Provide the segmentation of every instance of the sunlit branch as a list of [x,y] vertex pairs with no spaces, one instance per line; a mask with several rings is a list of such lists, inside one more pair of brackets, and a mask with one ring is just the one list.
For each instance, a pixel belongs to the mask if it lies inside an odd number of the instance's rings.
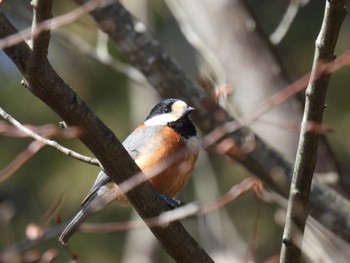
[[101,165],[98,160],[78,153],[61,145],[55,141],[53,140],[49,140],[43,137],[24,126],[19,122],[7,113],[0,107],[0,116],[1,116],[6,120],[12,124],[21,131],[38,141],[44,144],[54,148],[60,152],[68,156],[70,156],[78,160],[91,164],[96,165],[101,167]]

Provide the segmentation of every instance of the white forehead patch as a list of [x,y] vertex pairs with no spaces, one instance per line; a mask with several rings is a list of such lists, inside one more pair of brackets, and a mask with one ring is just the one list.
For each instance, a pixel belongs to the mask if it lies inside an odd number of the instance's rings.
[[184,102],[180,100],[173,103],[172,107],[172,111],[171,114],[176,115],[178,117],[184,116],[183,115],[187,109],[188,107],[188,105]]
[[158,115],[151,118],[144,122],[145,126],[161,125],[165,125],[170,122],[173,122],[181,118],[185,114],[187,109],[188,109],[188,105],[184,102],[180,100],[179,100],[175,102],[174,102],[171,107],[171,112]]

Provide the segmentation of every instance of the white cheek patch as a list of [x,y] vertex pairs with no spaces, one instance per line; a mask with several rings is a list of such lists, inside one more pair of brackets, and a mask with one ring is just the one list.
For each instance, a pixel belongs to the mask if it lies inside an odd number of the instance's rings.
[[155,116],[148,120],[143,123],[147,126],[161,125],[165,125],[170,122],[176,121],[179,118],[170,113],[165,113],[167,114],[163,114]]

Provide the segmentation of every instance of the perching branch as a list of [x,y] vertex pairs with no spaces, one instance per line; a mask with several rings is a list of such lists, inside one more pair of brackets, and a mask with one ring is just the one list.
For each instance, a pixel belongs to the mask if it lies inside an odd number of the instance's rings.
[[341,26],[346,14],[345,7],[345,0],[335,0],[333,1],[326,1],[325,13],[321,29],[317,39],[313,66],[310,81],[306,91],[306,100],[302,125],[293,176],[290,192],[289,199],[286,222],[284,230],[280,262],[300,262],[301,258],[301,249],[304,231],[309,209],[309,199],[312,180],[317,158],[317,150],[319,138],[319,134],[309,130],[305,124],[310,122],[318,124],[322,123],[326,94],[331,74],[326,74],[319,76],[319,68],[324,66],[324,62],[329,62],[334,60],[334,52]]
[[[43,101],[52,109],[70,126],[78,126],[82,134],[78,137],[92,152],[100,161],[108,175],[118,184],[126,180],[131,176],[142,172],[110,129],[96,116],[82,99],[59,77],[46,58],[39,65],[33,69],[28,69],[28,61],[34,58],[33,52],[27,44],[23,40],[14,45],[10,45],[3,49],[6,54],[18,68],[25,78],[28,85],[28,89],[36,96]],[[158,227],[150,228],[154,234],[162,244],[168,253],[178,262],[214,262],[207,254],[187,232],[179,222],[175,222],[164,228]],[[147,219],[158,215],[167,208],[166,204],[147,180],[133,189],[129,191],[126,195],[130,202],[135,208],[142,218]],[[0,10],[0,38],[8,39],[15,35],[18,36],[18,31]]]
[[[234,119],[197,86],[191,82],[160,47],[157,41],[141,22],[131,16],[129,12],[118,2],[114,2],[106,6],[95,9],[91,14],[101,29],[106,32],[117,45],[121,53],[130,60],[131,64],[141,71],[147,78],[150,83],[162,97],[178,97],[186,100],[197,109],[194,115],[197,126],[202,130],[204,134],[208,134],[218,127],[222,127]],[[233,141],[231,150],[226,151],[227,156],[239,162],[248,170],[254,174],[275,191],[287,197],[292,173],[292,165],[276,151],[270,147],[248,129],[241,129],[225,135]],[[321,185],[319,181],[315,181],[310,200],[312,214],[325,226],[333,231],[346,240],[350,241],[350,223],[348,219],[348,212],[350,208],[350,203],[328,187]],[[335,214],[335,221],[331,222],[324,220],[329,213]]]

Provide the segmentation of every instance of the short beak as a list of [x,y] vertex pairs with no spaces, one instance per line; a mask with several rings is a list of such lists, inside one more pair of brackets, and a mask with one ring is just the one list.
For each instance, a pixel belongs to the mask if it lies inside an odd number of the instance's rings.
[[195,108],[188,106],[186,110],[185,115],[187,116],[192,112],[196,109]]

